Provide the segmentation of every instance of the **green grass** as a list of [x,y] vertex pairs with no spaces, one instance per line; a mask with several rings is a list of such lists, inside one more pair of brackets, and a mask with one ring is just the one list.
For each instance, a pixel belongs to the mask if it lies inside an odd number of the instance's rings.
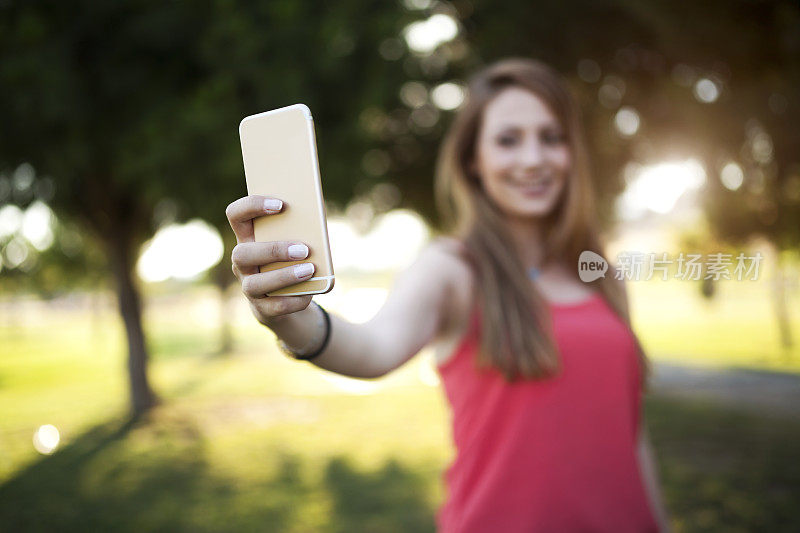
[[800,372],[800,293],[796,290],[787,294],[794,344],[789,350],[781,346],[773,302],[768,280],[755,282],[733,281],[719,283],[715,298],[708,300],[700,298],[697,284],[692,282],[674,281],[628,282],[635,329],[649,354],[655,359],[686,364],[698,364],[712,366],[735,366],[755,369]]
[[[149,308],[147,322],[153,354],[151,375],[163,405],[135,423],[124,423],[127,405],[122,330],[111,312],[94,316],[78,311],[31,308],[7,317],[0,333],[0,520],[1,530],[242,531],[432,531],[434,514],[444,495],[439,476],[451,457],[447,406],[440,388],[419,381],[430,370],[421,356],[385,379],[366,383],[341,379],[307,364],[289,361],[275,350],[271,334],[253,322],[241,306],[234,310],[238,351],[229,357],[214,356],[216,308],[212,296],[202,290],[181,301],[160,300]],[[792,506],[800,497],[800,470],[795,455],[800,446],[800,421],[764,414],[756,416],[710,405],[652,397],[647,400],[648,419],[676,531],[792,531],[800,527]],[[772,315],[738,310],[746,297],[751,311],[768,306],[751,296],[723,294],[710,312],[692,303],[691,294],[646,284],[631,287],[638,330],[654,358],[797,370],[796,354],[784,357],[769,326]],[[54,455],[41,456],[32,448],[32,435],[41,424],[54,424],[61,433],[61,445]],[[640,304],[657,301],[661,313]]]
[[[158,353],[152,366],[154,381],[164,403],[149,416],[132,424],[124,424],[125,395],[121,354],[92,356],[92,348],[53,356],[49,339],[19,336],[13,346],[30,346],[19,358],[4,353],[0,375],[14,379],[0,394],[1,444],[6,459],[0,491],[0,522],[5,530],[81,530],[90,529],[219,531],[223,530],[278,531],[419,531],[432,530],[434,509],[442,494],[437,477],[448,455],[445,405],[438,389],[417,384],[413,364],[380,384],[379,391],[366,395],[348,393],[319,369],[289,361],[277,354],[265,333],[263,353],[243,352],[227,357],[181,355],[185,342],[167,338],[155,340],[157,345],[172,347],[175,353]],[[39,424],[54,423],[61,430],[63,446],[52,456],[41,457],[32,449],[31,438]],[[197,341],[194,351],[203,353],[205,346]],[[11,406],[24,406],[23,413]],[[43,374],[41,384],[34,377]]]
[[648,424],[657,454],[665,496],[676,531],[771,531],[797,531],[800,526],[796,506],[800,493],[800,465],[797,461],[797,451],[800,447],[800,423],[764,414],[760,415],[747,414],[702,403],[650,398],[647,403]]

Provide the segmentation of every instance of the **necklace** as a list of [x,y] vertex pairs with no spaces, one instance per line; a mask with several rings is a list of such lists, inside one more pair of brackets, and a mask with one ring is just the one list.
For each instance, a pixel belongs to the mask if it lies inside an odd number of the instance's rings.
[[541,273],[539,269],[535,267],[529,267],[527,273],[528,271],[528,276],[530,280],[535,280],[539,277]]

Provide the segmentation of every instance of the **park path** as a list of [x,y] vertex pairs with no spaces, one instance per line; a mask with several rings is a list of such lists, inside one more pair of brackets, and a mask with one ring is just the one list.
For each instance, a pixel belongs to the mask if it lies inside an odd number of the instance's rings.
[[762,414],[774,414],[800,419],[800,375],[794,374],[736,368],[693,367],[660,362],[655,362],[653,366],[653,377],[650,390],[655,394],[697,400],[705,400]]

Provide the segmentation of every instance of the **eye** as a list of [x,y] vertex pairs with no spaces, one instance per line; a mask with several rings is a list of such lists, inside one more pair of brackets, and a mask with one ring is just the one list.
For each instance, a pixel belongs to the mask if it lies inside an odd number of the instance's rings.
[[497,144],[504,147],[510,147],[515,145],[518,141],[518,136],[513,134],[500,134],[496,139]]
[[544,131],[541,137],[543,143],[553,145],[562,143],[566,141],[566,136],[562,133],[558,131]]

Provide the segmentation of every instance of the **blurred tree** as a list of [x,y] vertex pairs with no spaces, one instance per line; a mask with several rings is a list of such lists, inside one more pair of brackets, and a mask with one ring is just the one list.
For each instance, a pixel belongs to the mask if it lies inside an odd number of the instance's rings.
[[0,114],[7,123],[0,133],[0,163],[8,169],[27,161],[39,173],[54,176],[56,190],[50,205],[60,218],[77,223],[101,244],[116,283],[120,313],[126,326],[132,410],[139,414],[157,401],[146,374],[147,350],[141,316],[142,309],[134,271],[140,245],[153,233],[155,205],[167,198],[176,204],[176,220],[199,215],[218,227],[226,238],[226,254],[233,244],[224,214],[226,204],[245,193],[237,126],[244,115],[303,101],[315,112],[327,201],[342,206],[358,188],[364,135],[357,120],[363,106],[383,104],[404,73],[375,53],[383,40],[398,33],[406,15],[396,3],[348,1],[322,5],[316,2],[244,2],[202,1],[189,4],[136,1],[106,3],[85,0],[68,5],[51,1],[4,3],[0,8]]

